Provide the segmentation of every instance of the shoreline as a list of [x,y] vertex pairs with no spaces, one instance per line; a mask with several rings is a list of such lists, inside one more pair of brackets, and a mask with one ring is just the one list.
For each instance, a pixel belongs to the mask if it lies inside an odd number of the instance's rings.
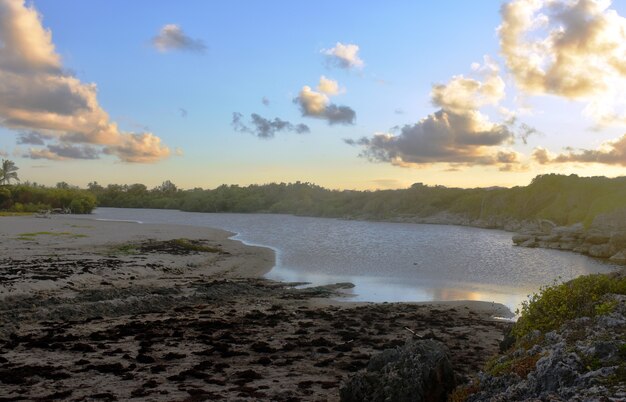
[[465,382],[498,350],[498,344],[511,324],[492,319],[493,304],[486,302],[364,303],[337,301],[345,284],[296,289],[293,284],[274,282],[260,277],[274,266],[274,253],[269,249],[245,245],[225,231],[181,225],[159,225],[98,221],[55,216],[50,219],[27,217],[0,217],[0,241],[3,251],[0,263],[0,396],[9,399],[85,399],[126,400],[134,397],[153,400],[218,399],[257,400],[338,400],[340,385],[355,372],[365,367],[372,354],[395,347],[417,337],[437,340],[448,346],[458,381]]

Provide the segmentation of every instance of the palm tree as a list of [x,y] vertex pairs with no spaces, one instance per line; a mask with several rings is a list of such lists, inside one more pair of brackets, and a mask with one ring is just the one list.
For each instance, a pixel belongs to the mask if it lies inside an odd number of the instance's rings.
[[19,181],[19,179],[16,172],[19,168],[15,166],[15,162],[5,159],[2,160],[2,165],[0,169],[0,184],[9,184],[12,179]]

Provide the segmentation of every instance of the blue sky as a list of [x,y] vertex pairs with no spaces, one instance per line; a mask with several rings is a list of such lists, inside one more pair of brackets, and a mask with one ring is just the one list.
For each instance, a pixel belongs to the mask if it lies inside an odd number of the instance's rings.
[[[618,141],[626,131],[626,120],[598,126],[598,118],[590,116],[589,105],[606,93],[590,89],[576,94],[547,74],[540,83],[530,82],[523,68],[511,66],[496,28],[503,23],[502,4],[518,3],[529,8],[531,0],[468,2],[464,1],[414,2],[410,1],[376,2],[190,1],[186,2],[134,1],[79,2],[0,0],[0,40],[10,52],[13,44],[1,35],[19,35],[42,43],[35,26],[13,28],[11,20],[36,11],[45,30],[51,31],[51,40],[63,70],[54,79],[70,75],[76,79],[73,89],[93,83],[97,86],[97,105],[117,127],[113,139],[89,137],[89,127],[77,129],[82,139],[76,140],[73,129],[16,120],[0,108],[0,151],[20,167],[20,178],[49,185],[63,180],[75,185],[142,182],[152,187],[168,179],[184,188],[302,180],[333,188],[373,189],[405,187],[414,182],[468,187],[525,184],[535,175],[548,172],[617,175],[626,173],[626,148]],[[566,22],[585,13],[608,28],[623,26],[626,6],[622,1],[603,6],[591,0],[579,2],[594,5],[583,10],[578,1],[562,1],[559,11],[545,7],[536,11],[535,16],[548,15],[553,28],[576,29]],[[328,105],[349,108],[356,117],[331,124],[325,113],[308,110],[302,92],[304,85],[325,98]],[[264,119],[309,127],[307,134],[283,129],[270,138],[259,138],[251,120],[252,113]],[[443,121],[431,115],[439,110],[458,117],[470,132],[458,131],[444,141],[437,136],[453,134],[427,131]],[[363,65],[342,69],[330,53],[339,44],[356,46]],[[462,96],[465,106],[458,110],[459,89],[496,78],[505,85],[505,94],[475,91]],[[191,46],[155,46],[154,38],[174,24]],[[328,94],[316,89],[321,76],[337,82],[339,94]],[[21,135],[33,131],[44,134],[44,144],[17,144]],[[587,56],[598,60],[598,71],[608,68],[606,61],[616,54],[626,63],[626,52],[609,55],[595,54]],[[431,93],[435,84],[447,85],[443,100],[434,106]],[[147,153],[140,149],[147,139],[132,135],[150,132],[149,140],[160,139]],[[565,67],[574,81],[586,79],[574,64]],[[534,129],[526,144],[521,138],[522,124]],[[232,125],[233,113],[241,113],[244,130]],[[626,75],[610,69],[609,74],[621,86]],[[570,50],[554,45],[547,58]],[[0,93],[3,80],[11,82],[0,63]],[[618,43],[625,38],[601,36],[605,41]],[[516,117],[514,125],[504,124],[512,116]],[[541,28],[530,33],[541,37]],[[72,152],[58,153],[59,147]]]

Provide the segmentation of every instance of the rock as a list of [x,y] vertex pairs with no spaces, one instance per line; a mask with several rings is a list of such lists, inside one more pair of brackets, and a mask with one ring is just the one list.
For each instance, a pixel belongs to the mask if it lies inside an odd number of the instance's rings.
[[556,234],[548,234],[550,235],[545,235],[537,237],[537,238],[539,241],[548,242],[554,242],[558,241],[561,237],[560,235]]
[[608,258],[612,256],[613,254],[611,250],[611,246],[608,244],[601,244],[599,245],[593,245],[589,247],[589,249],[588,253],[590,256],[602,258]]
[[547,234],[552,233],[552,231],[558,226],[553,222],[552,221],[545,219],[541,219],[543,220],[539,220],[538,224],[540,232],[547,233]]
[[517,234],[512,237],[512,240],[514,244],[518,245],[525,242],[529,240],[534,240],[534,236],[530,235],[522,234]]
[[371,359],[365,371],[359,372],[350,378],[342,387],[340,391],[340,400],[345,402],[370,401],[433,401],[446,401],[447,395],[455,386],[455,378],[444,344],[431,340],[420,340],[418,341],[408,341],[404,346],[394,349],[386,350]]
[[562,226],[554,228],[551,233],[560,235],[565,236],[576,238],[580,237],[585,231],[584,225],[581,223],[577,223],[570,226]]
[[575,252],[584,254],[588,254],[590,246],[592,245],[585,243],[577,246],[572,250]]
[[522,247],[526,247],[533,248],[538,246],[538,245],[534,238],[531,238],[526,241],[518,245]]
[[585,242],[594,245],[602,244],[606,243],[610,240],[610,236],[597,232],[590,232],[585,238]]
[[559,248],[562,250],[574,250],[577,246],[578,244],[574,242],[560,242],[559,244]]
[[617,253],[610,257],[610,261],[622,264],[626,264],[626,249],[623,250]]
[[621,250],[626,249],[626,232],[613,232],[610,238],[609,243],[613,248],[617,250]]

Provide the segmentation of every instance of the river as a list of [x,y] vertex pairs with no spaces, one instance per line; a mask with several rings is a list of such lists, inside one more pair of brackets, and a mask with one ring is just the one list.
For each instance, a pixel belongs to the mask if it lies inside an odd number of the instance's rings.
[[478,300],[502,303],[514,311],[528,295],[543,286],[589,273],[605,273],[617,269],[615,265],[574,253],[555,250],[522,248],[513,246],[510,232],[467,227],[422,224],[373,222],[267,214],[193,213],[170,210],[99,208],[89,217],[93,219],[128,220],[150,223],[180,224],[218,228],[237,233],[234,238],[248,244],[270,247],[276,252],[276,266],[265,276],[270,279],[293,282],[309,282],[315,285],[350,281],[356,286],[350,291],[349,300],[385,302],[457,300]]

